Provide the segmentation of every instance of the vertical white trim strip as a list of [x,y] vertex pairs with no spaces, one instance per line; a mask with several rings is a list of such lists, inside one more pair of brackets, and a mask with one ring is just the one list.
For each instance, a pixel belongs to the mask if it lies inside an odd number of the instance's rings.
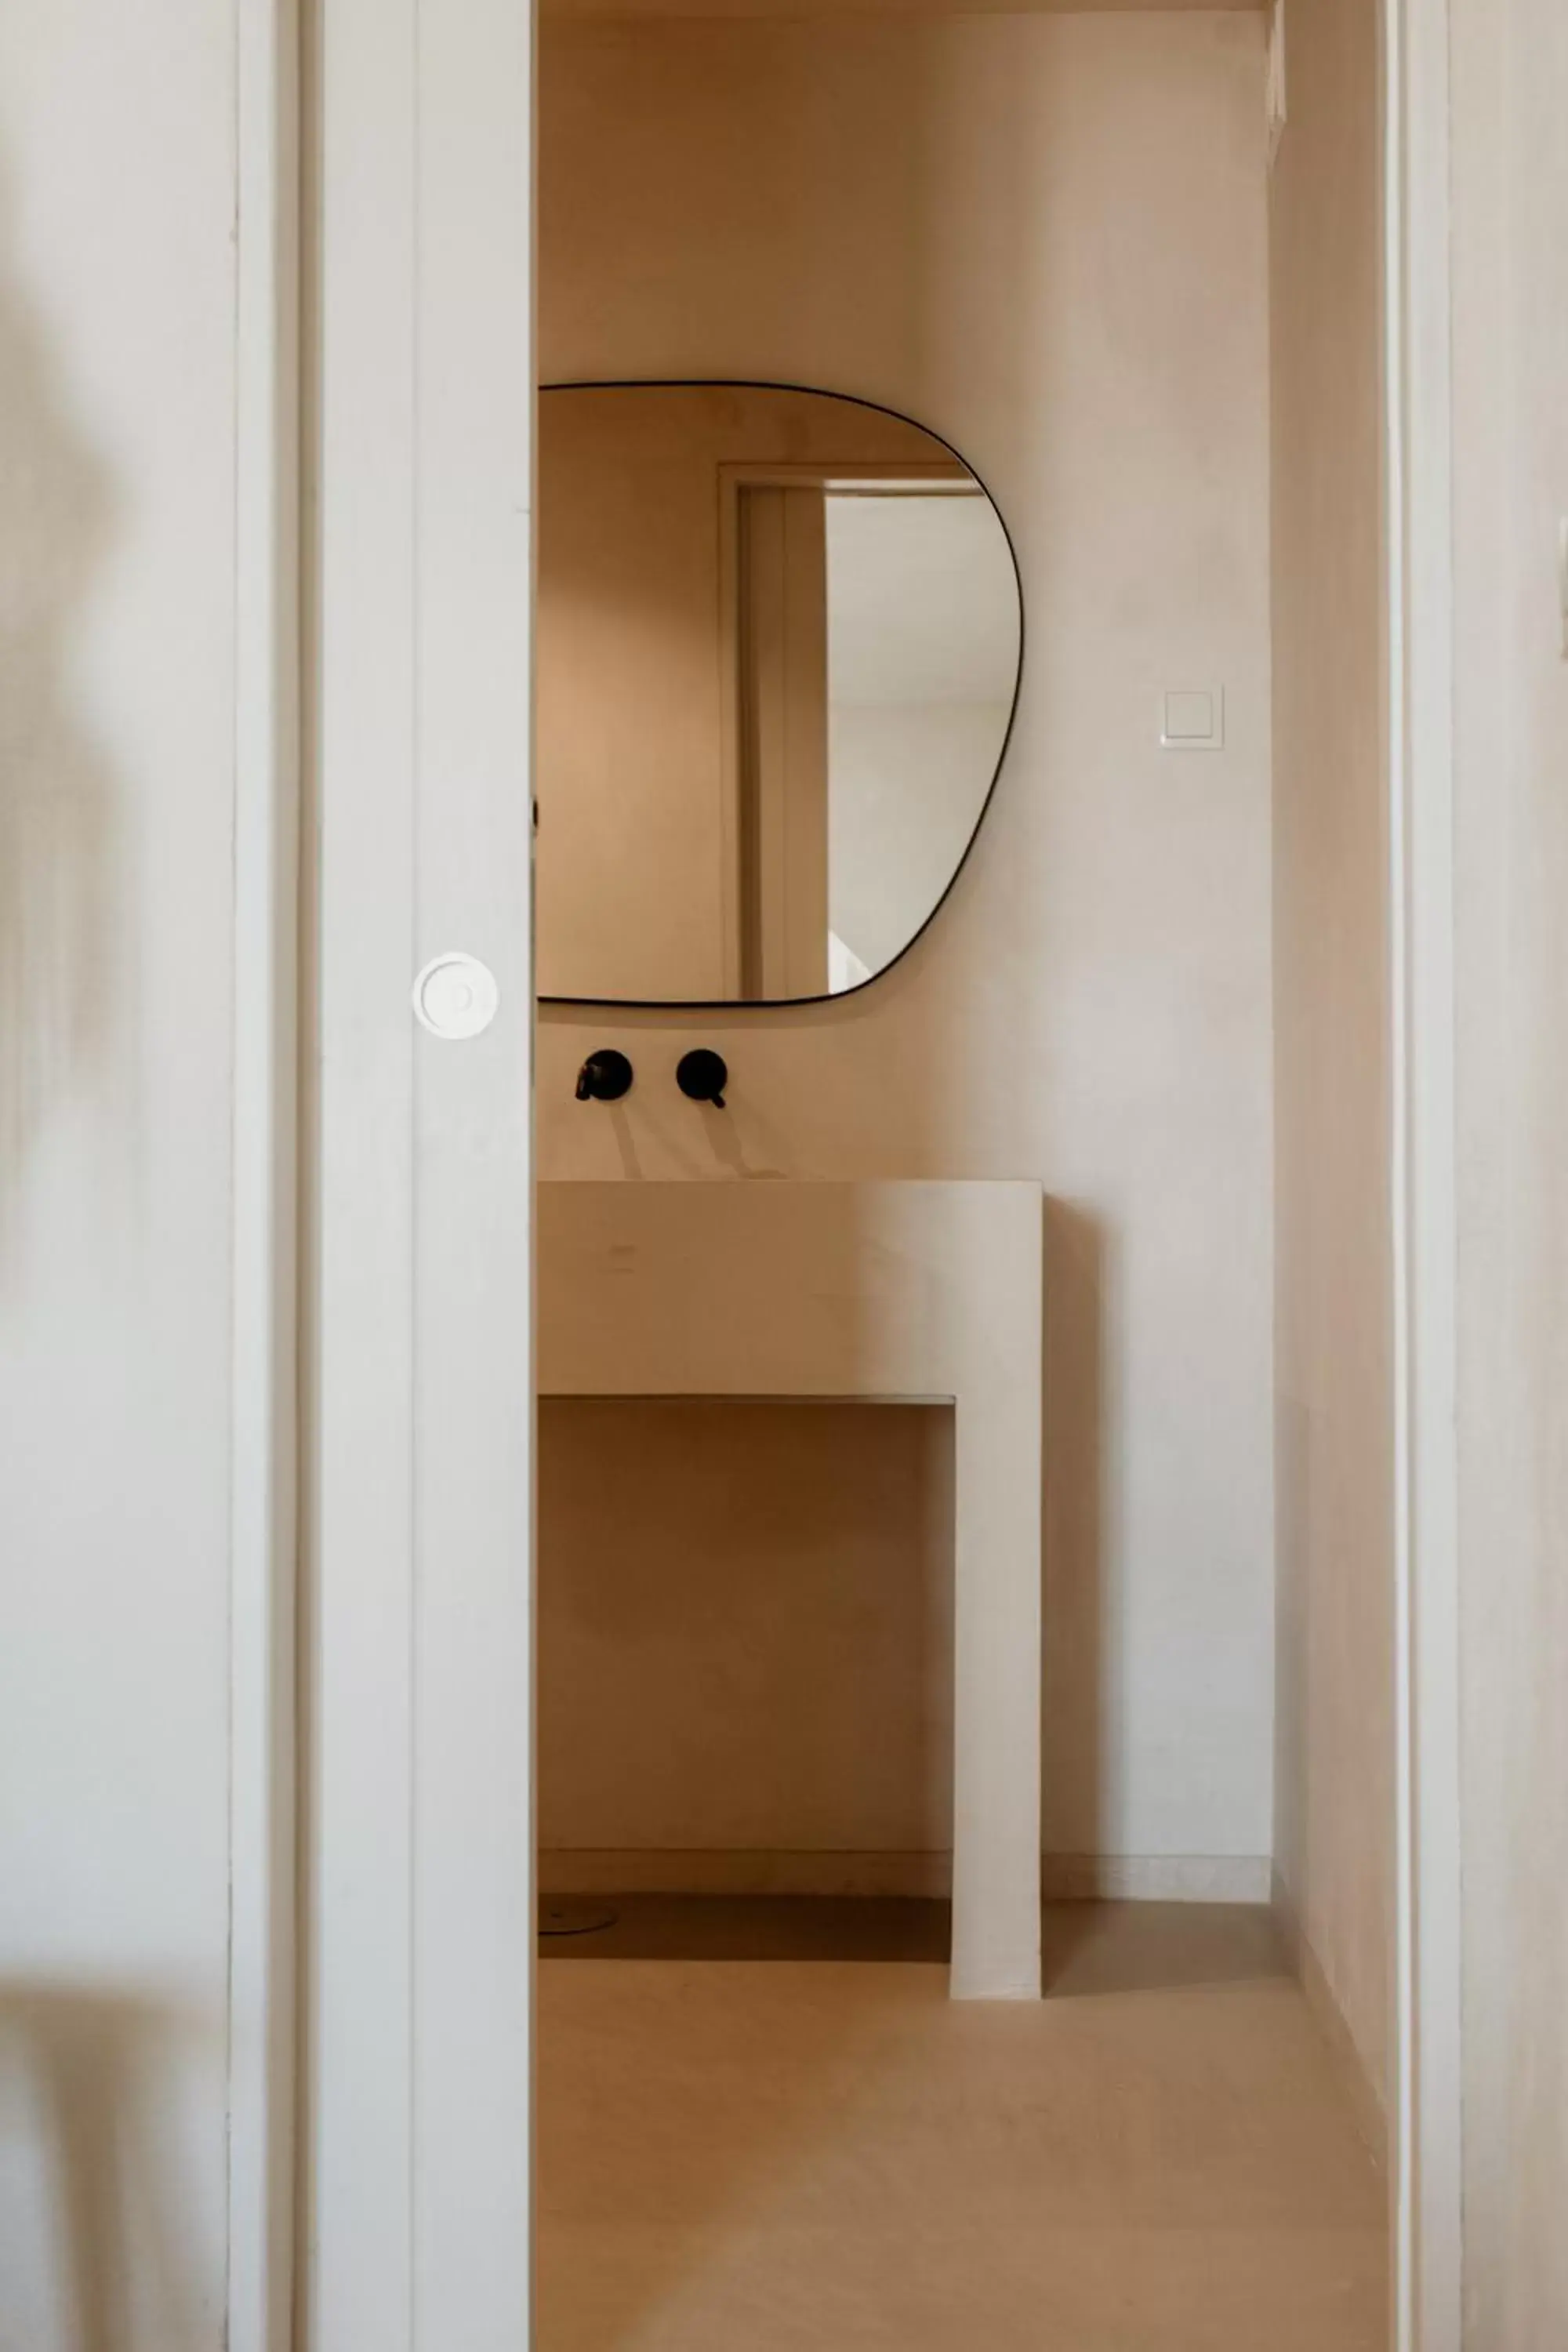
[[[528,0],[318,0],[309,163],[321,173],[310,292],[320,422],[312,441],[312,700],[308,763],[317,1030],[311,1089],[308,1594],[306,2173],[300,2252],[304,2333],[314,2352],[516,2352],[529,2338],[531,1859],[531,24]],[[488,965],[500,991],[496,1018],[481,1035],[443,1042],[417,1025],[408,991],[429,957],[458,949]]]
[[1385,0],[1385,277],[1394,1227],[1395,1286],[1396,1725],[1397,1724],[1395,2352],[1460,2352],[1462,2307],[1452,546],[1447,0]]
[[530,1989],[535,1927],[531,1845],[531,22],[528,0],[418,0],[414,320],[416,385],[412,459],[416,516],[414,915],[418,961],[452,942],[480,958],[499,983],[499,1013],[482,1035],[454,1045],[418,1033],[415,1045],[415,1654],[410,1779],[415,1823],[413,1916],[414,2343],[419,2352],[517,2352],[530,2335]]
[[417,0],[315,0],[309,16],[311,398],[308,482],[311,693],[307,740],[307,866],[310,893],[310,1244],[304,1692],[303,2181],[300,2250],[301,2328],[315,2352],[412,2352],[412,2260],[413,1642],[415,1452],[414,1019],[408,990],[422,961],[415,939],[417,661],[415,271],[418,156]]
[[299,634],[296,26],[294,0],[236,0],[237,194],[228,2352],[287,2352],[292,2331],[292,2205],[294,2193],[294,1594],[295,1567]]

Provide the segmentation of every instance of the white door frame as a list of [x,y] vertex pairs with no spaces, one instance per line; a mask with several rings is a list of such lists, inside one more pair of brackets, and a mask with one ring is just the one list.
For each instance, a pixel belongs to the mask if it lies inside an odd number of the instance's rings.
[[[529,2058],[531,1966],[531,26],[526,0],[236,0],[238,621],[231,1758],[230,2139],[226,2340],[238,2352],[518,2350],[529,2331]],[[500,1013],[482,1036],[442,1044],[416,1025],[409,986],[424,961],[454,946],[480,955],[500,980]],[[300,773],[311,817],[300,856]]]
[[[532,1884],[531,1109],[532,32],[528,0],[316,0],[307,89],[314,168],[312,780],[316,1064],[310,1177],[312,1254],[304,1801],[306,2173],[300,2266],[301,2329],[312,2352],[518,2352],[530,2328]],[[494,977],[500,1007],[481,1034],[443,1039],[419,1025],[410,998],[416,973],[452,950],[477,957]]]
[[1395,1411],[1395,1962],[1394,1989],[1392,2191],[1395,2352],[1458,2352],[1462,2341],[1456,1043],[1448,0],[1384,0],[1386,621]]
[[[420,1794],[416,1709],[363,1756],[364,1801],[383,1820],[363,1865],[386,1875],[408,1948],[370,1985],[368,2029],[349,2036],[340,2105],[359,2069],[366,2116],[391,2158],[357,2207],[327,2225],[359,2234],[359,2257],[391,2299],[296,2340],[295,2217],[320,2168],[295,2126],[300,144],[297,0],[238,0],[238,534],[229,2342],[235,2352],[425,2352],[443,2333],[416,2282],[421,2250],[438,2279],[455,2246],[426,2212],[416,2150],[458,2174],[463,2196],[494,2190],[491,2170],[527,2200],[514,2149],[496,2148],[494,2089],[478,2084],[472,2043],[423,2047],[410,1999],[409,1954],[425,1947],[410,1906],[410,1822],[440,1836],[482,1781],[528,1801],[527,1716],[490,1711],[443,1788]],[[1397,1422],[1397,1964],[1394,2105],[1395,2352],[1459,2352],[1459,1921],[1447,0],[1384,0],[1390,913]],[[353,561],[377,590],[360,646],[362,702],[382,686],[431,664],[454,684],[465,658],[494,661],[494,639],[416,643],[415,557],[426,580],[443,564],[457,613],[473,615],[462,538],[482,519],[487,464],[506,472],[496,417],[462,417],[461,401],[420,419],[410,388],[420,352],[457,344],[473,360],[489,331],[484,294],[507,269],[527,273],[522,0],[319,0],[310,15],[331,51],[322,202],[339,205],[324,289],[340,350],[362,342],[361,363],[321,377],[339,536],[356,499],[370,533]],[[411,1253],[417,1248],[414,1055],[402,995],[395,1013],[361,994],[357,1012],[391,1055],[360,1157],[339,1154],[339,1213],[357,1181],[389,1208]],[[415,739],[406,701],[383,740],[383,774],[363,739],[355,759],[363,793],[394,778],[411,824],[400,900],[376,939],[385,903],[368,905],[352,964],[384,956],[387,988],[405,989],[419,918],[414,910]],[[405,1669],[415,1604],[406,1577],[390,1618],[374,1588],[345,1597],[394,1640],[378,1654],[384,1679]],[[464,2341],[515,2345],[520,2274],[513,2262],[489,2272],[489,2315]],[[509,1909],[490,1915],[525,1979],[532,1967],[530,1890],[507,1874]],[[393,1410],[417,1410],[411,1351],[381,1392]],[[448,283],[421,281],[421,254],[463,255]],[[383,1154],[388,1120],[408,1146],[389,1185]],[[305,1650],[321,1639],[321,1592],[310,1586]],[[478,2135],[464,2132],[464,2089],[488,2111]],[[482,1674],[482,1639],[447,1659]],[[378,506],[396,509],[389,549],[376,539]],[[487,545],[515,589],[515,548]],[[516,1594],[489,1592],[517,1638]],[[400,2251],[384,2234],[399,2213],[414,2232]],[[320,1719],[301,1781],[320,1771]]]

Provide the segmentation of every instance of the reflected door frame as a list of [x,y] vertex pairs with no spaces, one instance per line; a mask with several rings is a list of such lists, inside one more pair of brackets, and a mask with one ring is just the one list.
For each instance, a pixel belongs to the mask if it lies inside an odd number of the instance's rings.
[[720,551],[720,655],[726,983],[740,1003],[812,999],[828,994],[829,826],[826,497],[836,488],[885,483],[963,486],[963,495],[986,496],[957,457],[922,462],[721,463],[718,468]]

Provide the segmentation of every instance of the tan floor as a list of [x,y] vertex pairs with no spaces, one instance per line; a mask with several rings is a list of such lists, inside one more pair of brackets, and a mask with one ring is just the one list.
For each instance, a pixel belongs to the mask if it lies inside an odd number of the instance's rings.
[[579,1960],[541,1968],[540,2352],[1385,2352],[1384,2190],[1300,1991],[1279,1969],[1258,1916],[1131,1905],[1066,1906],[1049,1921],[1053,1997],[1033,2005],[949,2004],[940,1966],[858,1961]]

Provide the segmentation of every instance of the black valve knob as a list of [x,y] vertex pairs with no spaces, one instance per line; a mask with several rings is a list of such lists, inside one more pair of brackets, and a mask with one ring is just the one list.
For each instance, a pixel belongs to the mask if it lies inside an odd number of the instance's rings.
[[607,1102],[620,1099],[630,1090],[634,1078],[633,1066],[627,1056],[616,1049],[598,1049],[585,1059],[578,1074],[575,1090],[576,1100],[583,1101],[591,1099]]
[[712,1049],[698,1048],[686,1053],[678,1064],[676,1075],[679,1087],[688,1098],[700,1102],[708,1102],[720,1108],[725,1108],[724,1090],[728,1083],[728,1066],[722,1056]]

